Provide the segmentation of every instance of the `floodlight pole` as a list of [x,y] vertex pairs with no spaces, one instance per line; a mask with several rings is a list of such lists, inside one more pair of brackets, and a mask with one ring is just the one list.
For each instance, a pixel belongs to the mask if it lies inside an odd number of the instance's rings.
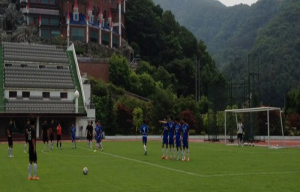
[[225,128],[225,145],[227,145],[226,132],[226,110],[225,113],[224,117],[225,117],[224,121],[225,123],[224,122]]
[[269,107],[267,110],[267,116],[268,130],[268,147],[270,147],[270,133],[269,120]]

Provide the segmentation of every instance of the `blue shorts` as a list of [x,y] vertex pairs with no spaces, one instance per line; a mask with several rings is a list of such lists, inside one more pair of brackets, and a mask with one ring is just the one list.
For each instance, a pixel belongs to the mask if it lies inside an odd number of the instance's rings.
[[174,145],[174,137],[172,136],[170,137],[169,138],[169,145]]
[[146,143],[147,143],[147,137],[142,137],[143,144]]
[[188,148],[188,143],[187,139],[183,139],[183,148]]
[[176,139],[176,147],[181,147],[181,140],[180,139]]
[[72,135],[72,140],[73,142],[76,138],[76,136],[74,135]]
[[168,138],[167,137],[163,137],[162,144],[164,144],[168,145]]
[[96,139],[96,143],[100,143],[101,141],[101,137],[97,137]]

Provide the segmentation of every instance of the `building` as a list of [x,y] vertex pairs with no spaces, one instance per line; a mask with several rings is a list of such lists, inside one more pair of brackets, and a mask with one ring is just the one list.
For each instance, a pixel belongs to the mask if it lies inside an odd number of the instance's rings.
[[126,0],[61,0],[63,1],[55,0],[20,0],[22,12],[27,25],[35,26],[39,28],[39,35],[44,38],[51,38],[60,35],[67,38],[69,44],[70,41],[94,42],[99,44],[117,48],[121,46],[121,38],[126,39],[125,18]]
[[25,130],[24,127],[28,119],[35,119],[37,127],[37,136],[40,136],[42,123],[46,120],[50,123],[53,119],[56,123],[61,122],[63,136],[69,138],[71,124],[74,123],[77,129],[77,136],[82,136],[80,127],[85,127],[88,120],[95,121],[95,109],[91,106],[90,99],[90,85],[81,77],[73,43],[67,50],[51,45],[46,45],[23,43],[19,43],[3,42],[0,48],[0,85],[0,138],[6,137],[5,129],[10,119],[14,121],[15,127],[12,134],[19,135],[23,135]]

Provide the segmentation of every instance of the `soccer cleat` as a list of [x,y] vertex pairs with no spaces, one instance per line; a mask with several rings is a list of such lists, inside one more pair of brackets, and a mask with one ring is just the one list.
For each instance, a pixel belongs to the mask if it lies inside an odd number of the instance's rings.
[[188,157],[187,161],[189,162],[190,160]]
[[179,158],[178,156],[177,161],[181,159]]
[[172,157],[168,158],[171,160],[172,160]]
[[39,180],[39,177],[36,177],[36,176],[31,179],[35,180]]
[[167,160],[168,160],[168,157],[164,158]]
[[23,151],[23,153],[26,153],[26,151]]
[[163,157],[162,155],[161,159],[165,159],[164,155]]
[[96,148],[94,151],[95,152],[97,152]]
[[144,154],[147,155],[147,151],[145,151]]
[[182,161],[185,161],[185,158],[183,158]]
[[32,180],[32,177],[28,177],[28,180]]

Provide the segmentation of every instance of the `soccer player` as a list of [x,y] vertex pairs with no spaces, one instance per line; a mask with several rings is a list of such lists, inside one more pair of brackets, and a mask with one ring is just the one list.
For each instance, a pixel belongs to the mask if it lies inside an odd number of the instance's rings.
[[102,128],[102,124],[101,126],[99,119],[96,123],[95,133],[95,137],[96,143],[94,152],[98,151],[97,150],[97,148],[101,148],[102,152],[103,151],[102,140],[102,135],[103,133]]
[[241,119],[239,119],[239,121],[237,125],[237,132],[238,146],[240,145],[244,145],[242,144],[243,130],[243,125],[241,121]]
[[60,123],[58,123],[56,130],[57,128],[57,150],[58,148],[58,142],[60,142],[60,149],[62,149],[61,138],[62,129]]
[[174,160],[176,158],[175,154],[174,141],[174,132],[175,134],[174,125],[173,116],[170,116],[169,119],[168,123],[167,121],[168,127],[169,141],[168,145],[169,144],[170,159],[172,159],[172,147],[173,149]]
[[25,141],[24,148],[23,152],[26,153],[28,141],[28,131],[31,126],[30,121],[28,120],[26,125],[25,128]]
[[43,151],[47,150],[44,148],[46,148],[45,145],[47,142],[47,148],[49,151],[49,147],[48,138],[49,132],[48,128],[47,121],[45,120],[42,126],[42,135],[44,146]]
[[187,150],[188,157],[187,161],[190,161],[189,150],[189,144],[188,146],[189,138],[189,127],[186,121],[186,118],[183,118],[182,121],[182,127],[183,143],[183,156],[182,161],[183,161],[187,160],[185,158],[185,151]]
[[13,121],[11,120],[10,119],[9,124],[7,128],[8,142],[8,154],[9,158],[15,157],[12,155],[13,145],[12,135],[13,125]]
[[147,121],[143,120],[143,124],[140,129],[140,133],[142,134],[142,138],[144,149],[144,154],[147,155],[147,137],[149,130],[148,125],[147,127],[146,122]]
[[[166,119],[165,117],[163,121],[158,121],[163,124],[163,129],[161,134],[162,140],[162,155],[161,159],[168,159],[168,125]],[[166,146],[166,150],[165,150],[164,146]],[[166,156],[165,157],[165,153],[166,151]]]
[[[39,177],[35,176],[37,175],[37,162],[36,145],[36,133],[34,125],[35,125],[34,121],[32,119],[31,124],[31,125],[28,130],[28,134],[29,150],[29,157],[28,174],[28,179],[31,180],[31,179],[35,180],[39,180]],[[31,169],[33,163],[33,170],[34,174],[32,178],[31,175]]]
[[182,136],[182,130],[181,125],[179,121],[179,118],[176,118],[175,121],[176,125],[175,126],[176,144],[177,152],[177,160],[181,159],[180,158],[179,153],[179,148],[180,150],[180,151],[183,157],[182,146],[181,147]]
[[71,130],[72,145],[72,148],[76,148],[76,126],[75,128],[74,123],[72,123]]
[[86,128],[87,142],[89,143],[87,143],[89,148],[92,148],[92,143],[93,129],[92,122],[89,121],[87,127]]
[[53,121],[52,119],[51,124],[49,128],[50,140],[51,144],[49,145],[51,145],[51,149],[53,150],[54,136],[54,131],[56,127],[55,128],[54,119]]

